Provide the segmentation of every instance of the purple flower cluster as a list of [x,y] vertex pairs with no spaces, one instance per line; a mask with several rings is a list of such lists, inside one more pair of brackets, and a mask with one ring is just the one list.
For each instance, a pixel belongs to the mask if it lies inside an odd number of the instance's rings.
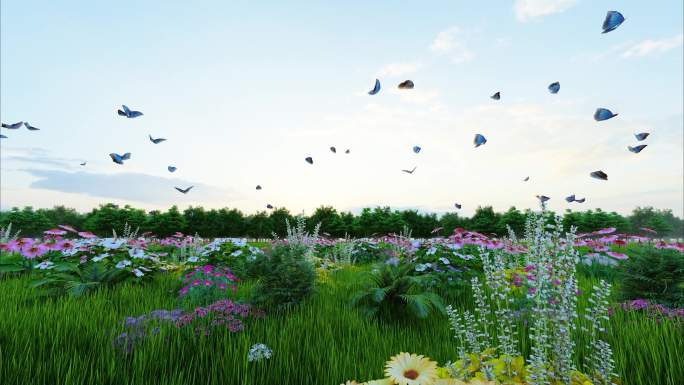
[[182,316],[182,310],[178,309],[172,310],[162,310],[153,310],[148,314],[144,314],[137,317],[127,317],[124,321],[124,331],[118,334],[113,341],[113,346],[127,354],[131,354],[135,346],[149,335],[155,335],[159,333],[159,326],[151,328],[150,323],[154,321],[158,324],[165,321],[171,322],[175,322]]
[[[176,326],[180,328],[198,322],[203,324],[194,329],[203,334],[208,335],[211,328],[220,326],[224,327],[233,333],[243,330],[243,320],[251,314],[249,306],[245,304],[237,304],[228,299],[224,299],[213,303],[206,307],[197,307],[191,312],[186,313],[180,316],[175,322]],[[198,321],[199,320],[206,320],[206,322]]]
[[645,299],[636,299],[619,304],[619,307],[626,311],[641,311],[646,313],[646,314],[655,318],[659,321],[664,318],[684,321],[684,308],[678,308],[672,309],[660,304],[654,304]]

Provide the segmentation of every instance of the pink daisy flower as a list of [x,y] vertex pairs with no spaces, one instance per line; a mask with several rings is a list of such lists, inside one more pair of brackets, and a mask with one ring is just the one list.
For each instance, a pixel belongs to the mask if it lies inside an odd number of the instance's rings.
[[90,239],[90,238],[94,238],[98,237],[94,234],[90,232],[85,231],[83,232],[78,232],[78,234],[80,237]]
[[606,254],[609,255],[609,256],[619,260],[624,260],[628,259],[628,256],[625,254],[611,251],[607,251]]
[[48,248],[41,244],[33,244],[31,245],[21,249],[21,253],[24,257],[28,259],[32,259],[36,257],[41,256],[48,252]]
[[72,227],[68,225],[58,225],[60,228],[74,233],[78,232],[77,230]]
[[63,235],[67,233],[65,230],[57,229],[51,229],[43,232],[45,233],[43,234],[52,235]]

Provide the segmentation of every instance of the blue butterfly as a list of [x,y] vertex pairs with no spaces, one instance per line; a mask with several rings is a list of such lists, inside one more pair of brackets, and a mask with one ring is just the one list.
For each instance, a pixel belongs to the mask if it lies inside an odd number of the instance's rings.
[[172,166],[168,166],[167,168],[169,172],[173,172],[172,173],[176,171],[177,169],[176,167]]
[[161,143],[162,142],[167,140],[164,138],[159,138],[155,139],[150,136],[152,135],[149,135],[149,140],[155,144]]
[[122,155],[121,155],[114,153],[110,153],[109,155],[113,161],[113,162],[123,165],[123,161],[126,160],[130,159],[131,153],[126,153]]
[[182,189],[178,187],[174,187],[176,190],[184,194],[186,194],[195,186],[190,186],[185,189]]
[[462,205],[458,203],[454,203],[455,208],[460,209],[462,208]]
[[267,209],[273,209],[274,208],[271,204],[267,204]]
[[597,121],[602,121],[610,119],[618,115],[613,113],[609,110],[604,108],[597,108],[597,109],[594,114],[594,119]]
[[497,92],[490,97],[490,98],[494,100],[500,100],[500,96],[501,98],[500,92]]
[[548,87],[549,92],[553,94],[555,94],[559,92],[560,88],[560,83],[558,82],[552,82]]
[[143,113],[139,111],[134,111],[129,109],[126,105],[122,105],[123,111],[121,110],[117,110],[118,115],[127,117],[128,118],[135,118],[143,115]]
[[591,177],[596,179],[608,181],[608,175],[604,172],[600,170],[592,172],[590,174]]
[[369,95],[373,95],[377,94],[380,90],[381,89],[381,85],[379,79],[376,79],[375,82],[374,86],[372,90],[368,92]]
[[647,133],[643,132],[645,133],[639,133],[635,134],[635,136],[638,141],[642,141],[646,139],[650,134],[651,133]]
[[487,140],[484,136],[480,134],[476,134],[474,140],[475,148],[476,148],[486,143],[487,141]]
[[310,164],[313,164],[313,160],[312,157],[306,157],[305,160],[307,162]]
[[625,20],[624,16],[620,12],[616,11],[608,11],[602,27],[604,34],[608,32],[612,31],[619,27]]
[[33,131],[40,130],[39,128],[32,126],[27,122],[24,122],[24,125],[28,130]]
[[421,147],[419,146],[413,146],[413,152],[417,154],[418,153],[421,151]]
[[0,134],[0,138],[7,139],[5,138],[9,138],[7,136]]
[[546,196],[542,195],[537,195],[536,197],[542,202],[540,203],[544,203],[551,199],[550,198]]
[[16,123],[11,124],[7,124],[3,123],[1,125],[2,128],[13,129],[17,129],[21,127],[24,123],[25,122],[21,121]]
[[636,153],[640,153],[647,145],[639,145],[634,147],[630,146],[627,147],[630,152]]

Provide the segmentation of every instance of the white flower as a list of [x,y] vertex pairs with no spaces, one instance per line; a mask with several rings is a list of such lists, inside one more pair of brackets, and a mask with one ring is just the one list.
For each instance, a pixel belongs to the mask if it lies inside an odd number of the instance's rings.
[[118,263],[117,263],[115,267],[121,269],[122,269],[127,266],[129,266],[133,263],[131,261],[127,260],[123,260]]
[[436,253],[437,249],[433,246],[432,246],[427,250],[426,255],[432,255]]
[[263,252],[262,250],[258,248],[253,246],[249,246],[249,249],[250,253],[255,254],[263,254]]
[[197,262],[200,259],[196,256],[192,256],[188,258],[187,261],[193,263]]
[[474,258],[474,256],[467,254],[465,255],[453,252],[455,253],[453,254],[464,260],[470,260]]
[[117,249],[121,247],[125,242],[126,241],[122,239],[106,238],[101,241],[100,245],[108,249]]
[[445,245],[447,246],[446,247],[452,250],[461,249],[462,247],[462,245],[457,243],[449,243]]
[[440,257],[439,259],[443,264],[447,265],[451,264],[450,263],[449,259],[448,259],[444,257]]
[[45,270],[46,269],[50,269],[54,268],[54,263],[50,261],[45,261],[43,262],[42,262],[37,265],[36,266],[37,269]]
[[134,273],[136,277],[140,277],[144,276],[144,273],[142,271],[137,268],[133,270],[133,274]]
[[135,249],[130,249],[128,250],[129,256],[135,259],[144,259],[147,257],[146,256],[143,250],[138,248],[133,248]]
[[231,238],[229,239],[235,246],[242,247],[247,245],[247,243],[245,239],[237,238]]
[[415,271],[422,272],[429,268],[432,265],[429,263],[421,264],[423,263],[419,264],[415,267]]
[[98,262],[109,256],[109,254],[108,253],[104,253],[102,254],[101,254],[92,258],[91,260],[95,262]]
[[63,250],[62,253],[63,256],[72,256],[79,252],[79,249],[75,247],[67,250]]
[[415,241],[411,241],[411,244],[412,248],[416,249],[420,248],[420,247],[422,243],[420,240],[413,240]]
[[237,250],[232,253],[231,252],[231,256],[236,257],[242,254],[242,250]]
[[256,361],[260,361],[264,359],[269,359],[272,355],[272,350],[264,344],[259,343],[252,346],[249,351],[248,356],[248,361],[251,362]]

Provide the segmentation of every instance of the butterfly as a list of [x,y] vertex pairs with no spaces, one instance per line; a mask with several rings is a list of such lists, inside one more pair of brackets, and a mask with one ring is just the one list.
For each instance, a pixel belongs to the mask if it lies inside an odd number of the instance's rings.
[[139,111],[134,111],[129,109],[126,105],[122,105],[123,110],[119,109],[120,110],[117,110],[118,115],[127,117],[128,118],[135,118],[143,115],[143,113]]
[[122,155],[121,155],[114,153],[110,153],[109,156],[111,157],[112,161],[118,164],[123,165],[123,161],[126,160],[130,159],[131,153],[126,153]]
[[603,29],[602,33],[606,33],[614,30],[622,24],[625,20],[624,16],[620,12],[616,11],[608,11],[603,23],[602,28]]
[[185,189],[182,189],[178,187],[175,187],[176,190],[184,194],[186,194],[195,186],[190,186]]
[[636,153],[640,153],[647,145],[639,145],[637,146],[633,146],[635,147],[629,146],[627,147],[630,152]]
[[305,160],[307,162],[310,164],[313,164],[313,160],[312,157],[306,157]]
[[414,87],[414,83],[410,80],[406,80],[402,82],[398,85],[399,90],[400,89],[413,89]]
[[487,141],[487,140],[484,136],[480,134],[476,134],[474,140],[475,148],[476,148],[486,143]]
[[79,164],[81,165],[79,166],[86,166],[87,162],[83,162]]
[[417,154],[418,153],[421,151],[421,147],[419,146],[413,146],[413,152]]
[[457,209],[461,209],[462,207],[462,205],[458,203],[454,203],[454,205]]
[[267,204],[267,209],[273,209],[274,208],[271,204]]
[[40,130],[39,128],[32,126],[27,122],[24,122],[24,125],[28,130],[33,131]]
[[374,86],[372,90],[367,93],[370,95],[375,95],[380,91],[381,87],[379,79],[376,79],[375,82]]
[[416,170],[416,169],[415,165],[414,168],[411,170],[402,169],[401,171],[406,173],[411,174]]
[[600,170],[592,172],[590,174],[591,177],[596,179],[608,181],[608,175],[602,171]]
[[173,173],[174,172],[178,169],[177,168],[173,166],[167,166],[168,171]]
[[3,123],[1,125],[2,128],[13,129],[17,129],[21,127],[24,123],[25,122],[21,121],[16,123],[11,124],[7,124]]
[[642,141],[646,139],[650,134],[645,132],[644,133],[640,133],[634,134],[634,135],[638,141]]
[[536,197],[543,203],[544,203],[550,200],[550,198],[546,196],[542,195],[537,195]]
[[347,149],[345,152],[345,154],[350,154],[350,149]]
[[155,139],[150,135],[149,134],[149,138],[152,143],[157,144],[167,140],[164,138],[159,138]]
[[559,92],[560,88],[560,83],[558,82],[552,82],[548,87],[549,92],[553,94],[557,94]]
[[530,177],[528,176],[524,178],[523,181],[525,182],[529,181]]
[[594,114],[594,119],[597,121],[602,121],[610,119],[618,115],[613,113],[609,110],[604,108],[597,108],[597,109]]
[[257,185],[256,188],[256,190],[260,190],[263,188],[259,185]]
[[7,139],[8,137],[2,134],[0,134],[0,138]]
[[494,100],[500,100],[501,97],[500,92],[497,92],[490,97],[490,98]]
[[333,146],[331,146],[330,149],[331,152],[336,153],[336,148]]
[[574,202],[579,203],[584,203],[586,199],[587,198],[576,199],[574,194],[565,198],[566,201],[570,203]]

